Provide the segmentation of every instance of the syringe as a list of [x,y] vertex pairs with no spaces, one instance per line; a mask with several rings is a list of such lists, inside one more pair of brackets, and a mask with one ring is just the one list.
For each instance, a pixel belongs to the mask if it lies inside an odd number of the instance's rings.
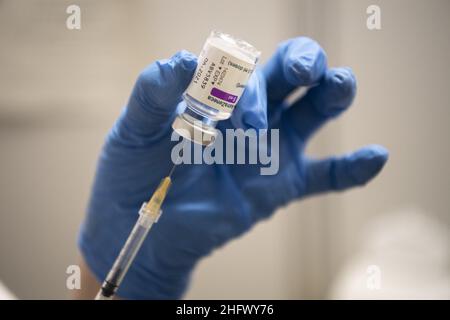
[[169,175],[162,179],[159,185],[148,202],[144,202],[139,212],[139,217],[119,255],[113,265],[95,299],[98,300],[111,300],[114,296],[135,257],[148,233],[153,224],[157,222],[161,212],[161,206],[171,185],[171,176],[176,166],[174,165],[169,174]]

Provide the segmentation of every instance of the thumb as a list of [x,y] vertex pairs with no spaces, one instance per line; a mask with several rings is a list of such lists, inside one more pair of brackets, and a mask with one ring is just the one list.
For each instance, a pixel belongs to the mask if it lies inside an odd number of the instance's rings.
[[384,147],[377,145],[367,146],[347,155],[337,158],[333,157],[320,160],[310,160],[306,163],[305,174],[305,195],[313,194],[330,191],[341,191],[349,188],[366,184],[380,172],[388,158],[388,152]]
[[188,51],[183,50],[178,52],[169,59],[156,61],[144,69],[138,77],[127,105],[120,118],[116,127],[122,135],[131,135],[135,138],[155,138],[155,135],[159,136],[168,132],[178,104],[181,100],[181,96],[191,81],[195,69],[197,65],[197,57]]

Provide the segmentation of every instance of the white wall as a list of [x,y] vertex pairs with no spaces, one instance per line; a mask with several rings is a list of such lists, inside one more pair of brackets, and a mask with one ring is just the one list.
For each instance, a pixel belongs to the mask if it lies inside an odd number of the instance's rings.
[[[335,220],[336,236],[348,251],[354,248],[365,235],[354,236],[374,215],[407,207],[417,207],[446,224],[450,222],[450,199],[448,195],[450,188],[450,146],[448,142],[450,135],[450,96],[448,76],[450,71],[450,43],[449,39],[450,21],[448,17],[450,10],[450,1],[356,1],[344,0],[339,2],[337,14],[339,30],[339,62],[352,66],[358,80],[358,94],[353,107],[336,126],[341,136],[340,144],[333,150],[340,151],[352,150],[367,143],[381,143],[390,150],[390,159],[383,173],[370,187],[346,194],[336,200],[340,217]],[[365,16],[360,14],[371,4],[377,4],[381,7],[382,29],[378,31],[370,31],[365,28]]]

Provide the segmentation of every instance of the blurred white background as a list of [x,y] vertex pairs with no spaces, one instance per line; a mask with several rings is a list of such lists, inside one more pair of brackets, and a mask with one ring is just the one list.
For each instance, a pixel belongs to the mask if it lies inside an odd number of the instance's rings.
[[[358,94],[353,107],[338,120],[330,123],[314,140],[308,151],[316,156],[346,152],[370,143],[381,143],[391,151],[390,160],[382,173],[367,187],[341,194],[308,199],[283,209],[271,219],[201,262],[186,298],[244,298],[405,297],[450,297],[449,263],[450,153],[450,91],[448,85],[450,46],[450,2],[443,0],[424,1],[308,0],[224,1],[215,3],[206,0],[185,2],[172,0],[126,1],[0,0],[0,279],[20,298],[67,298],[66,267],[77,262],[76,236],[83,217],[98,154],[105,135],[125,103],[139,71],[154,60],[167,57],[183,47],[197,54],[211,29],[219,29],[248,40],[263,52],[262,62],[268,59],[280,41],[300,35],[307,35],[319,41],[327,52],[331,66],[351,66],[358,79]],[[380,265],[383,287],[374,293],[351,283],[356,279],[365,279],[368,265]],[[74,2],[81,7],[82,30],[76,31],[66,29],[66,7]],[[382,30],[368,31],[366,8],[371,4],[380,5]],[[401,249],[387,257],[373,252],[384,251],[392,242]],[[433,264],[423,264],[434,247]],[[382,227],[370,229],[375,218]],[[396,282],[396,274],[402,274],[406,281]],[[402,259],[405,251],[416,253]],[[388,214],[401,209],[401,214]],[[419,264],[423,268],[409,268]]]

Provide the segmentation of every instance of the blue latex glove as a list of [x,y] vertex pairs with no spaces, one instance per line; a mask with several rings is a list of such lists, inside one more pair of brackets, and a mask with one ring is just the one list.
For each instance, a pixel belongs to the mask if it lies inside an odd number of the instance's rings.
[[[349,107],[355,95],[356,87],[355,78],[349,68],[327,69],[325,53],[317,43],[307,38],[295,38],[281,44],[275,54],[263,68],[255,72],[231,119],[220,123],[220,130],[231,127],[280,128],[280,166],[278,174],[271,176],[261,176],[258,165],[180,165],[173,176],[174,183],[163,208],[163,214],[150,233],[118,292],[122,298],[180,298],[187,288],[191,272],[199,260],[221,245],[247,231],[258,221],[271,215],[277,208],[302,197],[329,191],[343,190],[354,186],[363,185],[380,171],[388,157],[387,151],[379,146],[369,146],[347,155],[322,159],[310,159],[304,154],[305,144],[317,129]],[[79,245],[87,264],[100,282],[105,278],[138,217],[137,212],[172,166],[171,150],[175,142],[170,141],[171,125],[182,94],[190,81],[196,66],[196,56],[182,50],[170,59],[156,62],[147,67],[138,78],[127,106],[108,135],[100,157],[87,215],[79,236]],[[286,95],[299,86],[315,85],[306,95],[287,109],[284,102]]]

